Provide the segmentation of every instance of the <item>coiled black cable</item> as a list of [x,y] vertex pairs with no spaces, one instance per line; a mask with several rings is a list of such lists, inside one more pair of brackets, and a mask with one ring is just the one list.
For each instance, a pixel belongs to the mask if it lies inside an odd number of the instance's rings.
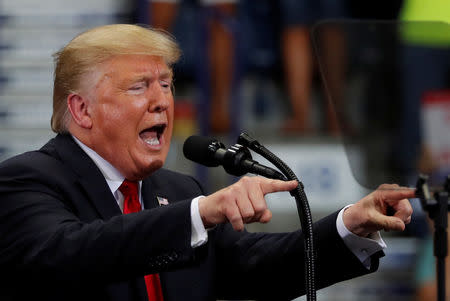
[[253,138],[243,131],[238,138],[238,143],[254,151],[266,159],[280,170],[285,175],[288,180],[297,180],[299,184],[294,190],[290,191],[290,194],[295,198],[299,217],[303,233],[304,233],[305,255],[305,277],[307,301],[316,301],[315,276],[315,255],[313,235],[313,223],[309,204],[305,193],[303,184],[294,173],[284,162]]

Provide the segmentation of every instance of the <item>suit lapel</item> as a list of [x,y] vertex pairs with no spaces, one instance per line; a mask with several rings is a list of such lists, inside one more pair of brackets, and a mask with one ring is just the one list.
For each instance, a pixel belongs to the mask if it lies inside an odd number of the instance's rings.
[[157,199],[155,193],[155,189],[153,188],[152,181],[148,178],[142,181],[142,200],[144,204],[144,208],[146,209],[150,209],[154,208],[158,206],[157,201]]
[[[91,202],[97,210],[98,214],[103,220],[107,220],[122,213],[116,201],[109,188],[104,176],[89,156],[83,151],[70,135],[58,135],[53,141],[54,147],[61,159],[76,175],[76,180],[80,186],[85,192],[87,196],[87,201]],[[140,277],[121,283],[117,283],[106,289],[114,298],[122,296],[126,297],[131,296],[133,300],[148,300],[144,278]]]
[[145,209],[149,209],[161,206],[169,205],[170,201],[174,201],[173,194],[174,187],[167,183],[163,181],[164,176],[161,178],[160,172],[161,171],[157,170],[144,180],[142,184],[142,194],[144,206]]
[[120,209],[105,180],[103,175],[95,164],[90,158],[76,143],[70,135],[58,135],[55,139],[55,148],[64,163],[65,162],[78,176],[78,182],[85,191],[90,201],[93,203],[101,217],[105,220],[109,219],[114,216],[122,214]]

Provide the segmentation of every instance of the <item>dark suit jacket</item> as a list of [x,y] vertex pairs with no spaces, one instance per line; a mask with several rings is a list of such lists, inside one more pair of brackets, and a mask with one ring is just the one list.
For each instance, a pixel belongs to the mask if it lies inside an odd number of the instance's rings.
[[[221,225],[210,231],[208,243],[200,248],[191,248],[190,201],[204,191],[193,178],[163,169],[159,170],[143,181],[142,192],[145,210],[123,216],[102,174],[93,162],[68,135],[58,135],[38,151],[29,152],[5,161],[0,166],[0,300],[147,300],[143,275],[159,271],[166,301],[179,300],[252,299],[280,300],[291,299],[304,293],[304,256],[302,231],[276,234],[236,232],[228,225]],[[315,224],[315,237],[317,249],[317,286],[322,287],[369,272],[345,246],[335,230],[336,212]],[[161,207],[157,206],[157,196],[168,198],[170,205]],[[378,257],[374,256],[371,271],[378,267]]]

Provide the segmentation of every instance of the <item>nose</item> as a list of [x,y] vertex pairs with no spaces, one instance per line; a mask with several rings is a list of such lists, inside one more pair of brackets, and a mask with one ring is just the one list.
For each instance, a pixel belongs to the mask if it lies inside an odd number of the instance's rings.
[[173,101],[173,97],[171,92],[164,91],[164,90],[165,89],[158,85],[154,85],[154,89],[149,89],[149,106],[148,111],[152,113],[160,113],[165,111],[169,108],[172,101]]
[[158,103],[150,105],[149,110],[151,112],[160,113],[166,111],[169,107],[169,103],[166,101],[159,101]]

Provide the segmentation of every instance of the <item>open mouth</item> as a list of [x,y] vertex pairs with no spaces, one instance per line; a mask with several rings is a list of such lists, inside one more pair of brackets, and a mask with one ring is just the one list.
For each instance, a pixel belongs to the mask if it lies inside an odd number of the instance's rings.
[[161,145],[161,138],[167,126],[166,124],[157,124],[140,132],[139,136],[145,143],[151,146],[157,146]]

